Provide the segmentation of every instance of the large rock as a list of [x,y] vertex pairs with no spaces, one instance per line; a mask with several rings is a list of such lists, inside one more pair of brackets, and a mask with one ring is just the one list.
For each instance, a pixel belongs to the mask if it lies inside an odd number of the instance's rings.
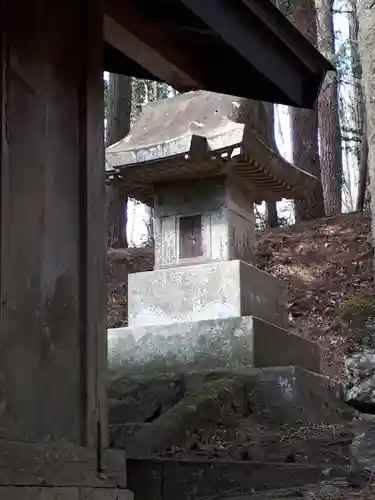
[[360,409],[371,408],[372,404],[375,411],[375,352],[367,348],[363,349],[360,349],[352,355],[347,357],[345,363],[347,378],[347,384],[346,399]]
[[354,420],[353,425],[354,435],[351,450],[355,469],[368,472],[372,475],[375,475],[375,416],[371,415],[362,415]]
[[372,413],[375,409],[375,295],[369,295],[360,297],[354,297],[350,299],[343,305],[342,316],[349,328],[351,337],[351,346],[345,361],[346,375],[345,386],[346,384],[346,400],[351,402],[358,410]]

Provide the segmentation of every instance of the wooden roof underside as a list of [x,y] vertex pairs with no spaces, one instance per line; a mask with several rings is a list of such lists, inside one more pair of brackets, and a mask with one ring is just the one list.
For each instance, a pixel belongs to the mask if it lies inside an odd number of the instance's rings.
[[166,81],[180,91],[201,89],[260,100],[308,108],[313,107],[325,74],[331,67],[327,60],[304,38],[269,0],[232,0],[228,2],[216,0],[138,0],[105,0],[106,9],[105,24],[105,68],[109,71],[144,78]]

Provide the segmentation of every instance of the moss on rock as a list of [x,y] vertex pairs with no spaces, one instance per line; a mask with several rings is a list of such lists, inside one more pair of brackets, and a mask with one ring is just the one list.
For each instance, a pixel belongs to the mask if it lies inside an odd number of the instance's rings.
[[370,295],[359,296],[355,296],[350,298],[345,301],[341,309],[341,315],[344,320],[350,324],[354,322],[361,321],[365,322],[369,319],[374,318],[375,320],[375,294],[368,294]]
[[235,407],[240,408],[244,406],[244,385],[238,380],[225,377],[203,383],[197,392],[190,394],[177,404],[161,415],[158,419],[136,432],[128,442],[128,446],[126,450],[130,456],[146,456],[164,451],[169,447],[180,443],[192,429],[196,428],[199,422],[207,420],[212,422],[221,420],[225,413]]

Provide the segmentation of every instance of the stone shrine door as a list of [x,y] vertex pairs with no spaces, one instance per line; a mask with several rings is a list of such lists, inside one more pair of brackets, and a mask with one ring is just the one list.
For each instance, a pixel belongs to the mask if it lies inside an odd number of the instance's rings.
[[202,256],[202,215],[192,215],[194,216],[179,217],[179,259],[189,259]]

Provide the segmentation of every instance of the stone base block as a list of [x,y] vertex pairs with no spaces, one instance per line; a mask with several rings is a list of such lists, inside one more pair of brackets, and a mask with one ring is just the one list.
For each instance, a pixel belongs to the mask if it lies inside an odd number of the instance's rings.
[[231,260],[195,265],[130,274],[128,284],[128,310],[129,326],[134,327],[149,325],[161,325],[176,322],[189,322],[214,319],[247,316],[255,316],[283,328],[287,326],[288,316],[285,298],[285,284],[269,274],[239,260]]
[[162,371],[184,371],[194,369],[212,369],[220,367],[234,368],[243,367],[297,366],[313,372],[320,373],[320,351],[317,345],[283,329],[251,316],[181,323],[177,322],[168,325],[144,326],[109,329],[108,334],[109,368],[120,367],[138,372]]
[[[251,375],[252,383],[256,389],[252,394],[252,399],[251,403],[258,419],[264,422],[271,421],[273,425],[320,424],[335,424],[352,421],[353,413],[342,399],[342,386],[323,375],[291,366],[289,367],[276,367],[253,370]],[[246,377],[246,370],[243,375]]]
[[0,440],[0,500],[133,500],[133,496],[126,486],[126,468],[125,453],[117,450],[103,450],[102,455],[101,472],[98,472],[97,453],[66,442],[58,443],[31,443]]
[[129,490],[124,490],[108,488],[88,488],[66,487],[42,487],[30,486],[23,487],[7,486],[0,486],[0,496],[1,500],[133,500],[134,496]]
[[265,496],[257,496],[258,500],[273,499],[295,500],[303,497],[295,491],[287,495],[283,492],[274,496],[266,496],[265,490],[270,490],[278,488],[296,487],[325,481],[345,475],[346,470],[339,466],[323,464],[317,465],[253,462],[199,460],[153,459],[129,459],[129,468],[131,475],[131,487],[135,493],[135,497],[144,500],[199,500],[205,498],[248,500],[253,498],[250,492],[263,491]]

